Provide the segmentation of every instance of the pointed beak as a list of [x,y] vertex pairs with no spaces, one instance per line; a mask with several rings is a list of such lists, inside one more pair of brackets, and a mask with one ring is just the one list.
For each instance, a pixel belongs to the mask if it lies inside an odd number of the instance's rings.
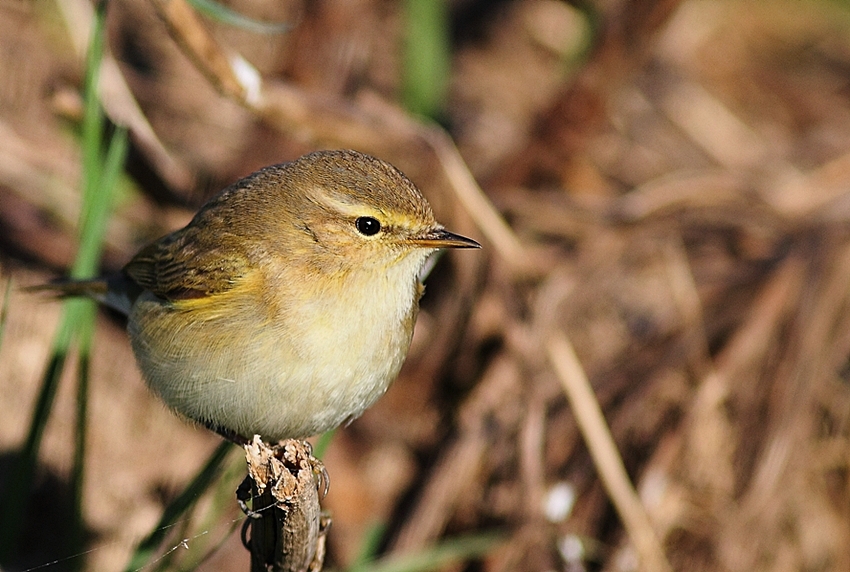
[[442,228],[431,230],[420,236],[409,239],[409,243],[420,247],[429,248],[479,248],[482,246],[476,241],[457,234],[452,233]]

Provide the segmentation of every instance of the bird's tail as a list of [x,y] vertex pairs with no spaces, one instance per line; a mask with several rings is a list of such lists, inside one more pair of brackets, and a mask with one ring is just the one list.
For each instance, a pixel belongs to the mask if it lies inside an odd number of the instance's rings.
[[42,292],[50,294],[58,298],[77,297],[87,297],[105,305],[125,315],[129,315],[133,303],[139,292],[137,287],[127,278],[122,275],[111,276],[93,279],[79,280],[67,278],[57,279],[47,283],[27,287],[22,290],[29,292]]

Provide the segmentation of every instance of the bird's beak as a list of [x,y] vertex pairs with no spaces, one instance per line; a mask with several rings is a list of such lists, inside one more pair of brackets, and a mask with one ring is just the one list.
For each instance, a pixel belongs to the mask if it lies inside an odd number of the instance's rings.
[[438,229],[430,230],[423,235],[411,238],[408,242],[419,247],[430,248],[479,248],[482,246],[476,241],[457,234],[452,233],[439,227]]

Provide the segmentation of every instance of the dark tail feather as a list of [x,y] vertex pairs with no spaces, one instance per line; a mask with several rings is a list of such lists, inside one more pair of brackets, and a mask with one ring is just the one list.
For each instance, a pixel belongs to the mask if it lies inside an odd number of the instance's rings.
[[99,296],[105,295],[108,290],[107,280],[103,278],[87,280],[76,280],[67,278],[53,280],[47,283],[21,288],[26,292],[43,292],[52,294],[59,298],[70,297],[88,297],[95,298]]
[[131,306],[140,292],[138,287],[122,274],[108,277],[87,280],[57,279],[47,283],[23,288],[25,292],[42,292],[50,294],[57,298],[78,297],[87,297],[105,305],[125,315],[129,314]]

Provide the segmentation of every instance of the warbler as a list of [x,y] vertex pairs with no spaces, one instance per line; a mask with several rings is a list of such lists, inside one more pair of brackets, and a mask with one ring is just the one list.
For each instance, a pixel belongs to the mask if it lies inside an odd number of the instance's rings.
[[45,286],[61,295],[88,295],[127,314],[127,329],[136,361],[147,384],[171,409],[239,443],[257,434],[267,441],[306,437],[328,430],[359,416],[383,394],[399,372],[408,351],[423,289],[418,275],[427,257],[439,248],[479,248],[477,241],[449,232],[437,222],[426,199],[407,177],[385,161],[354,151],[318,151],[291,162],[266,167],[224,189],[202,207],[189,224],[142,249],[117,275],[88,281],[61,281]]

